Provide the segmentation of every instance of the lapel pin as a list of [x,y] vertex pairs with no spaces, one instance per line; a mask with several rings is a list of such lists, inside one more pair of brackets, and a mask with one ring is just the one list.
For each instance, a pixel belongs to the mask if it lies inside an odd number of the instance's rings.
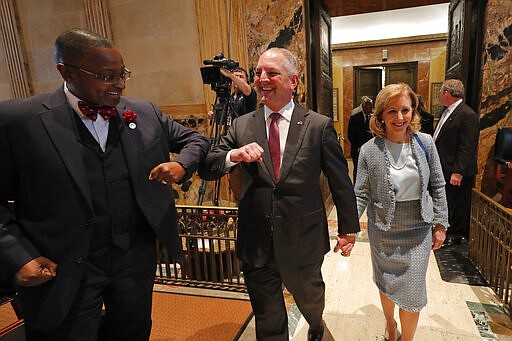
[[303,121],[299,121],[298,120],[297,125],[304,125],[304,122]]
[[128,127],[133,130],[134,129],[136,128],[136,123],[135,123],[137,119],[137,114],[135,113],[131,110],[125,110],[122,115],[122,117],[127,124],[128,122]]

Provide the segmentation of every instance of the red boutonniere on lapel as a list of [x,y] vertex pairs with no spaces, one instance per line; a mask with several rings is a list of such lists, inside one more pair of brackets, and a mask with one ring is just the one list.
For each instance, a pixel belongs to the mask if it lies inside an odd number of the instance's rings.
[[122,115],[122,117],[127,124],[130,129],[134,129],[136,128],[136,124],[137,116],[133,111],[129,110],[125,110]]

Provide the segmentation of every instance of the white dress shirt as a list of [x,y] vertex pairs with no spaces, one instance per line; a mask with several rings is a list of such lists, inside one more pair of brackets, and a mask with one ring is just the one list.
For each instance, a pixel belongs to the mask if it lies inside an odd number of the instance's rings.
[[102,116],[98,115],[96,120],[93,121],[85,116],[78,107],[78,103],[80,99],[70,92],[65,82],[64,91],[66,96],[69,103],[77,115],[79,116],[86,127],[101,147],[102,151],[105,152],[106,148],[106,144],[108,136],[109,126],[109,120],[104,120]]
[[459,100],[453,103],[445,109],[445,111],[442,116],[440,120],[436,126],[433,137],[434,141],[436,140],[439,133],[443,125],[447,120],[451,114],[460,103],[462,103],[462,99],[459,99]]
[[[281,114],[281,118],[277,122],[279,130],[280,146],[280,165],[282,162],[284,152],[289,129],[292,115],[294,108],[294,104],[293,100],[289,100],[291,101],[278,111],[279,114]],[[264,114],[266,125],[266,134],[268,140],[269,129],[271,121],[270,116],[274,112],[266,106],[264,106]],[[235,166],[238,162],[231,162],[230,156],[232,151],[229,151],[226,156],[226,160],[225,167],[228,168]],[[263,152],[269,152],[267,149]]]

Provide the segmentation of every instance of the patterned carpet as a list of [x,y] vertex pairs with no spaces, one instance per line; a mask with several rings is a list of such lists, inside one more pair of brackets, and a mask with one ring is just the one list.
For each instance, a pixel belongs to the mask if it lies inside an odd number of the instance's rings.
[[7,337],[3,337],[4,332],[10,331],[22,322],[19,322],[15,312],[10,303],[2,300],[0,300],[2,303],[0,306],[0,339],[4,340],[5,338],[7,341]]
[[252,316],[252,310],[249,300],[209,297],[163,292],[154,292],[153,310],[152,314],[153,324],[150,341],[212,341],[226,341],[237,340],[239,336]]

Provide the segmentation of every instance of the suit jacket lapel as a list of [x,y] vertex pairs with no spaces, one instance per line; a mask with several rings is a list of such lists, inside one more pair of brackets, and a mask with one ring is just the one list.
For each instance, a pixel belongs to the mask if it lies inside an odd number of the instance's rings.
[[127,165],[134,191],[134,193],[139,193],[138,189],[140,188],[140,181],[141,181],[149,176],[149,174],[139,174],[140,170],[144,168],[139,165],[144,159],[141,148],[143,145],[141,132],[136,128],[134,129],[128,128],[126,124],[122,118],[122,114],[127,108],[122,99],[121,102],[116,107],[118,111],[118,117],[111,118],[111,124],[113,123],[117,125],[120,140],[124,153]]
[[79,189],[92,211],[92,202],[90,190],[79,145],[73,124],[71,115],[75,114],[67,102],[62,87],[50,97],[47,102],[42,104],[48,109],[39,113],[40,118],[54,144],[57,151],[61,157],[66,168]]
[[445,130],[451,125],[453,121],[462,109],[461,109],[463,103],[459,103],[461,104],[457,105],[453,112],[452,112],[448,118],[443,124],[438,134],[438,138],[442,135]]
[[295,103],[295,107],[292,115],[286,143],[281,166],[280,180],[284,179],[289,172],[295,158],[300,147],[309,123],[309,120],[306,119],[309,111]]

